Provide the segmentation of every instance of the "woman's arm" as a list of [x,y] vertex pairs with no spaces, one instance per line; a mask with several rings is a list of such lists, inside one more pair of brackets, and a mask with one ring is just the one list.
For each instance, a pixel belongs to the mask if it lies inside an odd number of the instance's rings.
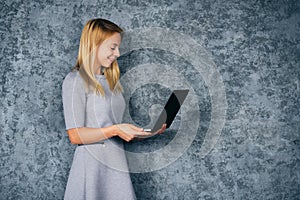
[[91,128],[85,127],[75,128],[67,130],[68,136],[69,134],[69,139],[72,144],[89,144],[94,143],[116,136],[118,136],[124,140],[128,142],[135,138],[136,135],[148,135],[151,133],[143,132],[143,129],[130,124],[116,124],[118,125],[114,125],[103,128]]

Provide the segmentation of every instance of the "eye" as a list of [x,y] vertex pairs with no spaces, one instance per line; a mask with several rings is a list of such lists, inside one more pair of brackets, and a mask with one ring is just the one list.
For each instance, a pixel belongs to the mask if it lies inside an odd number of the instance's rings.
[[111,48],[111,50],[115,50],[115,48]]

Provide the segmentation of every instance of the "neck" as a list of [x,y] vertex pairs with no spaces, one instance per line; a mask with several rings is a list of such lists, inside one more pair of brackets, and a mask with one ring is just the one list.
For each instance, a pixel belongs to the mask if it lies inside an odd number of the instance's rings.
[[104,68],[101,66],[96,68],[98,69],[95,71],[96,76],[97,75],[104,75]]

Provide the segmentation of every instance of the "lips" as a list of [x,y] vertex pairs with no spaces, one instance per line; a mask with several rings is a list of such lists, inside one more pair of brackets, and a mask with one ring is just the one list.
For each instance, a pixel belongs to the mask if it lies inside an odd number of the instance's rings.
[[114,59],[110,59],[109,58],[110,62],[114,62]]

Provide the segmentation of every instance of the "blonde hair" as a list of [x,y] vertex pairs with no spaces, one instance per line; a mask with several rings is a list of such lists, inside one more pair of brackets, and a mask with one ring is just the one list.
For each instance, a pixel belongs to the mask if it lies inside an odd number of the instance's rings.
[[[105,96],[104,90],[102,86],[97,80],[94,73],[93,69],[94,62],[96,57],[97,49],[103,41],[111,36],[115,33],[120,33],[122,38],[123,30],[114,23],[104,19],[98,18],[89,20],[84,27],[81,35],[79,48],[77,60],[73,70],[77,70],[83,78],[88,89],[92,88],[92,90],[98,94]],[[115,60],[109,68],[104,68],[104,74],[108,82],[111,91],[116,93],[123,92],[122,86],[119,82],[120,72],[117,60]]]

